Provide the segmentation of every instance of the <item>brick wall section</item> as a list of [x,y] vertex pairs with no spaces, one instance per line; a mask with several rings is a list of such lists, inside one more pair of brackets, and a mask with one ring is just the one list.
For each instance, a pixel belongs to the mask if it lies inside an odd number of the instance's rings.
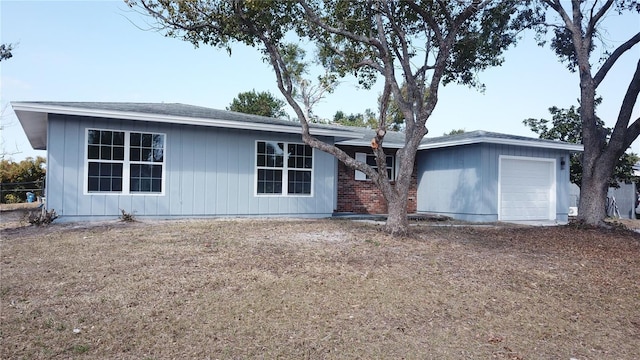
[[[355,181],[355,170],[349,168],[341,162],[338,163],[338,185],[337,212],[345,212],[363,214],[387,214],[387,207],[384,198],[372,181]],[[407,209],[408,213],[415,213],[417,209],[417,173],[415,165],[414,166],[409,193]],[[367,147],[351,147],[342,149],[354,158],[356,152],[370,153],[371,149]]]

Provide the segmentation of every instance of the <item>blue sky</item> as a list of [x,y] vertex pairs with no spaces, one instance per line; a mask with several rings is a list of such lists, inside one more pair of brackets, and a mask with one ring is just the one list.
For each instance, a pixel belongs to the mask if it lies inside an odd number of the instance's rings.
[[[141,30],[147,19],[130,10],[122,1],[12,1],[0,0],[0,42],[17,44],[13,58],[0,63],[0,95],[2,110],[2,146],[6,152],[20,152],[12,156],[16,162],[28,156],[45,155],[44,151],[32,150],[16,117],[8,103],[12,101],[88,101],[175,102],[224,109],[238,93],[251,90],[268,91],[280,97],[273,73],[255,49],[235,45],[231,58],[224,50],[207,47],[195,48],[190,44],[177,39],[167,38],[156,32]],[[548,108],[554,105],[567,108],[576,104],[579,93],[578,76],[567,71],[548,48],[536,47],[532,34],[525,34],[519,45],[506,53],[504,65],[478,74],[487,87],[484,93],[466,87],[451,85],[441,88],[437,108],[427,123],[430,136],[438,136],[453,129],[482,130],[537,137],[521,123],[524,118],[550,118]],[[597,92],[604,98],[598,114],[610,127],[614,124],[620,104],[640,55],[640,46],[636,46],[618,61]],[[338,109],[348,114],[362,112],[368,108],[375,109],[380,85],[370,90],[359,89],[356,79],[348,78],[313,111],[319,116],[330,119]],[[607,40],[616,47],[640,29],[640,16],[627,15],[607,18]],[[640,105],[636,105],[632,119],[640,117]],[[636,141],[631,148],[640,154],[640,142]]]

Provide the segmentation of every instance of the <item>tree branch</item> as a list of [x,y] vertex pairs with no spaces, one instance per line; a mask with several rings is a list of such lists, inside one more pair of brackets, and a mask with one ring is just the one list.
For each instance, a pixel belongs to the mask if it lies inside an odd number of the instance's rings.
[[410,0],[412,1],[407,1],[407,5],[419,15],[428,25],[434,32],[434,35],[438,43],[444,41],[442,33],[437,23],[433,17],[432,17],[430,12],[426,11],[421,7],[414,2],[416,1]]
[[371,59],[364,59],[353,65],[357,68],[365,67],[366,66],[370,67],[374,69],[382,74],[384,73],[384,68],[373,60]]
[[591,17],[587,26],[585,33],[585,37],[591,39],[593,38],[594,33],[597,24],[610,8],[614,2],[613,0],[608,0],[598,11],[594,16],[593,14],[593,10],[598,2],[594,0],[593,6],[591,10]]
[[380,42],[374,38],[361,36],[349,31],[330,26],[326,22],[322,21],[305,0],[298,0],[298,2],[303,8],[305,13],[311,22],[328,32],[333,34],[340,35],[357,42],[368,44],[372,45],[381,51],[385,50],[381,46]]
[[618,117],[617,121],[612,134],[611,138],[618,137],[622,138],[623,148],[625,151],[640,134],[640,122],[637,118],[628,128],[627,125],[629,124],[634,106],[640,93],[640,60],[638,60],[637,66],[633,77],[625,94]]
[[[389,9],[385,9],[387,10],[387,16],[390,25],[395,32],[396,36],[400,43],[400,49],[396,46],[392,47],[396,56],[400,62],[402,68],[405,75],[412,73],[409,62],[410,57],[408,49],[408,45],[406,39],[406,34],[402,28],[398,24],[398,23]],[[382,35],[384,35],[384,29],[378,29],[380,35],[380,30],[382,30]],[[403,59],[407,59],[407,61],[403,61]]]
[[607,59],[598,71],[594,77],[594,83],[596,87],[603,81],[605,77],[608,72],[619,58],[627,51],[640,42],[640,31],[630,39],[618,47]]
[[[559,0],[544,0],[544,2],[548,5],[561,16],[562,19],[566,26],[568,28],[570,24],[573,25],[573,23],[572,19],[567,13],[563,7]],[[574,28],[573,26],[569,29],[573,32]]]
[[157,28],[160,29],[171,29],[171,27],[186,31],[198,31],[210,27],[216,29],[217,31],[221,31],[221,28],[210,23],[202,21],[198,22],[193,21],[190,26],[183,23],[177,21],[172,18],[165,15],[160,11],[155,10],[146,0],[139,0],[144,9],[155,18],[160,20],[170,25],[170,26],[165,25],[162,27]]
[[236,14],[253,33],[254,35],[258,37],[265,47],[266,52],[269,56],[269,60],[275,73],[278,87],[285,98],[294,110],[301,124],[302,131],[301,134],[305,143],[324,152],[331,154],[351,168],[358,170],[364,173],[372,179],[372,181],[379,182],[380,175],[365,163],[357,161],[342,150],[333,145],[328,144],[314,137],[310,133],[310,127],[303,110],[295,100],[293,94],[293,86],[291,78],[286,69],[286,64],[276,44],[272,42],[270,38],[256,28],[250,20],[246,18],[240,8],[236,7]]
[[488,4],[491,2],[487,1],[475,0],[456,17],[451,25],[451,29],[445,38],[438,42],[438,53],[433,67],[434,69],[429,88],[429,98],[419,117],[420,119],[416,124],[420,126],[424,126],[427,119],[433,111],[438,101],[438,93],[439,85],[446,69],[446,62],[450,55],[451,49],[456,39],[459,30],[463,23]]

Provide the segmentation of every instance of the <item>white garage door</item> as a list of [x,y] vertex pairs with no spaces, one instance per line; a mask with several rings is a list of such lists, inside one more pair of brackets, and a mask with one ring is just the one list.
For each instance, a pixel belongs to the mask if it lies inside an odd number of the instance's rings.
[[504,156],[500,158],[499,191],[499,219],[505,221],[548,220],[555,220],[556,195],[555,180],[555,161],[551,159],[542,159]]

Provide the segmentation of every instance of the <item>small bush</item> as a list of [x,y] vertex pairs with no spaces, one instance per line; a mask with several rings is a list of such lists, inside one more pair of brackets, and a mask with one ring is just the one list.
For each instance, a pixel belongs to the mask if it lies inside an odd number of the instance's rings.
[[120,209],[122,214],[120,217],[121,220],[125,222],[134,222],[135,220],[134,215],[131,213],[127,213],[124,209]]
[[20,198],[19,198],[14,194],[6,194],[4,198],[6,204],[13,204],[21,202]]
[[42,206],[42,210],[29,212],[27,220],[30,224],[38,226],[43,225],[47,225],[53,222],[58,216],[54,209],[48,211]]

